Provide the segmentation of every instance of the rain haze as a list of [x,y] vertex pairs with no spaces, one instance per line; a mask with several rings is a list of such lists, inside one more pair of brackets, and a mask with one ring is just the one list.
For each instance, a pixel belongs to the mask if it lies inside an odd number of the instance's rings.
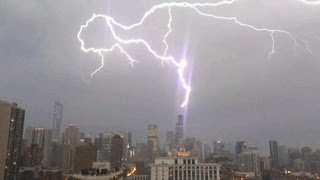
[[[309,6],[294,0],[240,0],[234,4],[211,8],[201,8],[205,12],[225,16],[235,16],[241,21],[255,26],[289,31],[297,38],[298,44],[294,51],[294,42],[287,34],[275,33],[275,54],[268,58],[272,45],[270,33],[254,31],[231,22],[201,16],[189,8],[172,8],[172,31],[167,40],[169,45],[168,54],[178,59],[185,59],[189,62],[188,70],[192,89],[186,115],[186,136],[195,136],[203,139],[232,141],[245,140],[250,144],[266,149],[267,142],[272,139],[289,146],[304,146],[319,147],[320,103],[320,6]],[[132,68],[125,56],[117,50],[105,54],[105,66],[90,79],[90,74],[101,65],[98,55],[81,51],[77,36],[80,26],[96,12],[112,16],[119,22],[129,25],[138,22],[143,14],[154,5],[166,1],[135,0],[85,1],[81,0],[55,1],[44,0],[26,1],[11,0],[0,2],[0,99],[17,102],[20,106],[26,109],[25,127],[34,125],[52,128],[54,100],[59,99],[64,105],[63,128],[70,123],[78,124],[80,130],[92,135],[106,131],[131,130],[135,140],[146,139],[147,124],[159,125],[160,141],[163,142],[166,130],[173,130],[184,94],[175,68],[171,65],[160,61],[152,56],[143,45],[129,45],[124,47],[138,62]],[[149,16],[142,26],[129,32],[121,31],[123,37],[137,37],[146,39],[157,52],[163,52],[165,47],[161,41],[167,30],[168,14],[167,9],[162,9]],[[113,42],[103,21],[97,20],[82,34],[87,43],[94,47],[106,47]],[[217,2],[200,0],[191,2]]]

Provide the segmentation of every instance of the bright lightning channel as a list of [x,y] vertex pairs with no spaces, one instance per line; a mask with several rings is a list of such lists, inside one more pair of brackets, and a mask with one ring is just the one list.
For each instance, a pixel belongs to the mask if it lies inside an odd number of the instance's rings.
[[[173,30],[172,27],[172,9],[176,7],[184,8],[188,8],[195,11],[198,14],[205,17],[232,22],[242,27],[251,29],[258,32],[262,32],[269,33],[271,37],[271,49],[269,53],[269,59],[275,52],[275,39],[274,34],[279,33],[284,34],[291,38],[293,42],[293,52],[296,53],[295,51],[297,44],[297,39],[289,32],[284,30],[274,29],[264,28],[266,27],[261,28],[248,24],[239,21],[237,17],[232,17],[220,16],[204,12],[199,9],[201,7],[216,7],[226,5],[231,5],[240,0],[225,0],[215,3],[199,3],[177,2],[170,2],[158,4],[152,7],[144,13],[143,17],[136,23],[129,25],[125,25],[120,23],[116,21],[113,17],[101,14],[93,14],[91,18],[87,20],[85,24],[81,26],[79,31],[77,37],[81,44],[81,50],[87,53],[90,52],[100,55],[101,65],[89,75],[92,77],[104,67],[104,63],[105,59],[103,54],[107,52],[111,52],[116,49],[120,50],[127,58],[131,66],[133,67],[134,63],[138,61],[131,57],[129,53],[125,51],[122,45],[137,44],[143,44],[146,48],[154,57],[158,59],[162,62],[172,63],[176,67],[179,79],[185,91],[185,96],[183,101],[180,106],[181,108],[185,107],[188,103],[191,90],[191,86],[187,82],[184,75],[187,64],[187,59],[177,60],[173,56],[168,56],[167,53],[169,46],[167,42],[167,38]],[[115,30],[114,27],[120,28],[124,30],[130,30],[136,27],[140,26],[144,23],[146,19],[156,11],[167,7],[168,11],[168,17],[169,17],[167,26],[168,30],[163,37],[162,41],[165,46],[164,52],[160,53],[156,52],[149,44],[146,40],[142,39],[124,39],[119,36]],[[109,48],[101,48],[85,47],[85,41],[81,37],[83,30],[88,27],[94,21],[99,18],[104,20],[112,35],[116,43]],[[303,0],[298,0],[308,4],[312,2],[310,2]],[[317,4],[317,2],[313,2],[312,4]]]

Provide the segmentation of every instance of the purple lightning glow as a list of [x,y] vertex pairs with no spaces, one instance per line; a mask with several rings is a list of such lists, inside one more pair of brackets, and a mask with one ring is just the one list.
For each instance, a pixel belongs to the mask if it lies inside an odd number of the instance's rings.
[[[133,67],[134,63],[138,61],[131,57],[130,54],[125,51],[122,45],[137,44],[143,44],[147,48],[148,52],[152,54],[155,58],[161,60],[161,63],[168,62],[166,63],[171,63],[176,67],[179,79],[182,84],[185,91],[185,96],[183,101],[180,106],[181,108],[185,107],[188,103],[191,90],[190,84],[185,78],[184,74],[186,68],[188,64],[186,59],[178,60],[171,56],[167,56],[167,52],[169,48],[167,41],[168,37],[172,31],[172,22],[173,18],[171,12],[174,7],[187,8],[193,10],[198,14],[205,17],[210,18],[232,22],[242,27],[251,29],[258,32],[262,32],[269,33],[271,37],[271,49],[269,53],[269,59],[275,52],[275,39],[274,34],[279,33],[286,35],[293,40],[293,52],[296,54],[295,50],[297,45],[297,40],[289,31],[275,29],[261,28],[248,24],[239,21],[237,17],[230,17],[220,16],[203,12],[198,8],[203,7],[216,7],[226,5],[231,5],[241,0],[224,0],[216,3],[199,3],[177,2],[171,2],[158,4],[152,7],[147,11],[145,12],[143,16],[138,22],[131,25],[125,25],[120,23],[116,21],[113,17],[101,14],[94,14],[91,18],[87,20],[85,24],[81,26],[79,31],[77,37],[81,44],[81,50],[88,53],[89,52],[95,53],[99,55],[101,59],[101,65],[94,71],[90,74],[92,78],[100,70],[104,67],[104,57],[103,53],[111,52],[115,49],[119,49],[127,58],[131,66]],[[142,39],[124,39],[120,37],[117,33],[114,28],[116,27],[125,30],[130,30],[134,28],[142,25],[148,17],[156,11],[167,7],[169,17],[167,26],[168,30],[164,36],[162,41],[165,46],[164,52],[162,53],[156,52],[149,44],[146,40]],[[81,38],[82,32],[85,28],[89,27],[89,24],[100,18],[104,20],[111,33],[112,37],[116,43],[109,48],[101,48],[85,47],[85,41]],[[320,4],[320,2],[310,2],[303,0],[297,0],[306,4]],[[307,50],[311,53],[308,43],[307,45]]]

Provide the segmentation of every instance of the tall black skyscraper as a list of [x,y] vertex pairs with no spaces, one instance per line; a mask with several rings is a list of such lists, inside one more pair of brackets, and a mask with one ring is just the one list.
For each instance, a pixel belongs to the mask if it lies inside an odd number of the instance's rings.
[[118,170],[121,168],[122,162],[122,158],[123,152],[122,148],[123,144],[123,140],[120,135],[114,135],[111,140],[111,161],[110,159],[111,168]]
[[54,111],[53,127],[52,134],[52,140],[55,141],[60,141],[61,128],[62,122],[63,106],[59,101],[57,101],[55,102]]
[[272,161],[272,165],[274,168],[278,168],[279,166],[278,148],[278,144],[277,141],[269,141],[270,153],[271,159]]
[[16,104],[2,101],[0,101],[0,180],[14,180],[18,179],[18,174],[20,158],[21,145],[23,132],[24,120],[25,114],[25,110],[21,108]]
[[181,145],[184,137],[184,119],[183,115],[179,114],[181,115],[178,115],[178,122],[176,124],[175,140],[175,144],[178,148]]

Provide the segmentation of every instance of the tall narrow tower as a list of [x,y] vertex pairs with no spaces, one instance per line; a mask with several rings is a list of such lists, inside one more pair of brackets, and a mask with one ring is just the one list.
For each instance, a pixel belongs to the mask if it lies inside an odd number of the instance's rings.
[[148,125],[147,139],[148,153],[149,159],[152,163],[154,160],[156,156],[157,158],[159,151],[159,145],[158,130],[158,126],[154,124],[149,124],[151,125]]
[[21,144],[22,140],[24,120],[25,114],[25,110],[19,107],[16,103],[12,103],[0,101],[0,179],[5,180],[15,180],[18,178],[18,174],[20,157]]
[[184,136],[184,118],[182,114],[181,114],[179,115],[178,116],[178,122],[176,123],[176,127],[175,132],[176,130],[175,137],[175,145],[178,147],[182,145],[182,143]]
[[120,170],[120,169],[122,165],[123,146],[123,140],[121,136],[119,135],[115,135],[112,137],[111,144],[111,161],[110,159],[111,168],[115,169],[116,171]]
[[271,141],[273,140],[269,141],[270,155],[272,160],[272,164],[273,168],[279,168],[279,164],[278,149],[278,145],[277,141]]
[[55,141],[60,141],[61,128],[62,122],[63,106],[59,101],[57,101],[55,102],[54,111],[53,127],[52,134],[52,140]]

